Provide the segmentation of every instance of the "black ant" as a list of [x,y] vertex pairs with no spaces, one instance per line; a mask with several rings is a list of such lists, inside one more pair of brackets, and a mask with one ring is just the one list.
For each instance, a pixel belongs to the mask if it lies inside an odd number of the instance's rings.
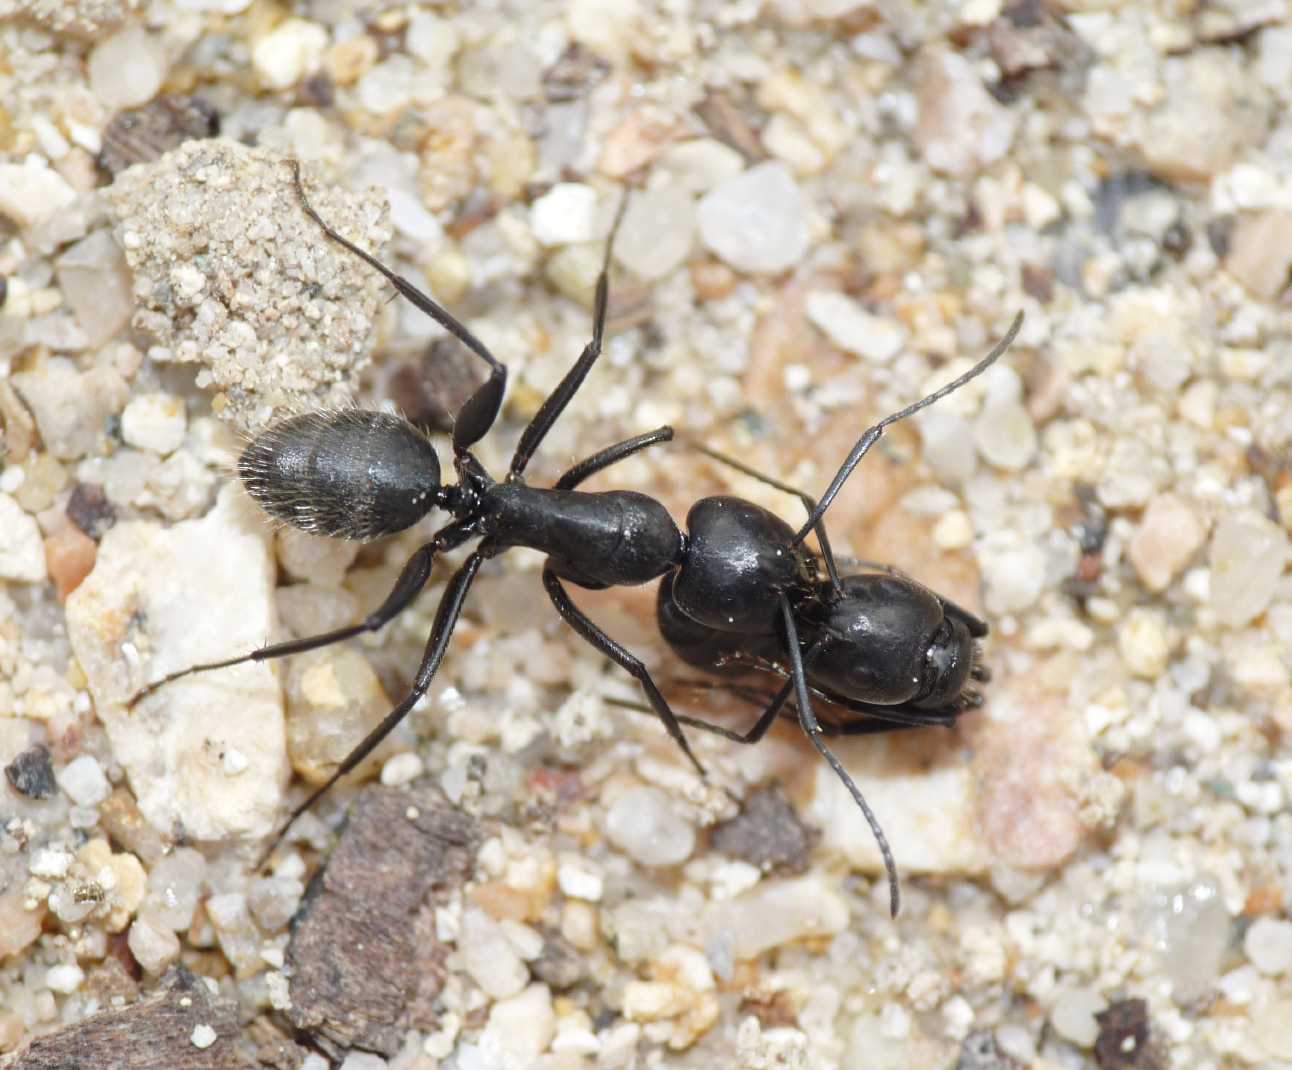
[[[983,701],[967,682],[990,678],[977,649],[987,623],[893,569],[840,576],[822,519],[850,474],[887,427],[938,401],[982,373],[1010,346],[1021,325],[1021,313],[992,352],[956,380],[869,428],[852,449],[819,502],[796,490],[810,515],[797,531],[760,505],[732,496],[707,497],[691,507],[684,535],[661,503],[637,491],[577,491],[587,478],[640,451],[674,438],[668,426],[613,444],[570,468],[551,488],[530,487],[522,480],[527,465],[600,356],[606,315],[612,227],[595,293],[592,340],[522,433],[505,480],[495,481],[470,451],[495,423],[504,394],[507,370],[469,330],[436,302],[332,229],[309,205],[297,162],[290,162],[303,209],[329,237],[381,273],[398,291],[486,362],[490,377],[461,405],[451,434],[457,485],[443,483],[436,453],[425,435],[399,416],[355,409],[292,416],[256,436],[241,454],[237,471],[247,490],[270,516],[314,534],[360,540],[398,533],[438,507],[454,518],[411,556],[383,604],[360,623],[319,635],[265,646],[245,655],[173,672],[135,693],[131,705],[165,684],[190,674],[309,651],[383,627],[412,602],[429,579],[436,558],[475,537],[481,540],[450,580],[438,607],[425,653],[409,693],[294,812],[265,852],[266,859],[294,821],[369,754],[427,691],[443,658],[468,593],[484,561],[511,547],[526,546],[547,554],[542,583],[557,612],[581,637],[637,679],[652,709],[698,772],[704,774],[682,731],[686,724],[747,744],[758,741],[790,700],[810,740],[847,787],[872,829],[885,863],[893,915],[900,905],[897,875],[890,848],[867,802],[822,737],[952,724],[962,711]],[[571,600],[565,583],[589,589],[642,584],[659,578],[658,621],[663,636],[687,663],[721,676],[754,668],[785,680],[753,728],[743,735],[714,724],[676,715],[641,661],[599,628]],[[842,711],[822,725],[813,710],[813,692]],[[819,556],[803,546],[810,532],[817,533]],[[727,462],[776,486],[791,490],[735,462]]]

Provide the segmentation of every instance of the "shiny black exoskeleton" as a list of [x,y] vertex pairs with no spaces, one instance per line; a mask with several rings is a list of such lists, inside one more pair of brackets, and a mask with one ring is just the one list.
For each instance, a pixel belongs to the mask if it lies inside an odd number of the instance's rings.
[[[898,911],[898,887],[891,852],[864,798],[822,739],[822,734],[853,734],[952,723],[961,710],[980,701],[967,682],[986,679],[975,644],[988,631],[985,623],[894,570],[839,576],[822,518],[849,475],[887,426],[940,399],[986,369],[1011,344],[1021,318],[986,359],[944,388],[871,427],[856,444],[819,503],[798,492],[810,516],[798,531],[752,502],[729,496],[707,497],[691,507],[684,535],[660,502],[635,491],[581,492],[576,487],[596,472],[674,435],[668,426],[613,445],[572,467],[550,488],[531,487],[522,480],[528,462],[600,356],[606,312],[609,243],[596,291],[592,340],[522,434],[505,480],[495,481],[470,451],[497,419],[504,393],[507,370],[468,329],[435,302],[330,228],[311,208],[293,164],[301,204],[330,238],[364,260],[487,364],[490,375],[461,408],[451,435],[457,483],[444,483],[432,443],[402,417],[360,410],[318,412],[288,418],[253,439],[237,465],[246,489],[272,517],[318,535],[366,540],[406,529],[437,507],[453,517],[407,563],[382,606],[358,624],[173,673],[139,690],[132,704],[168,682],[191,673],[300,653],[383,627],[414,600],[429,579],[436,558],[474,538],[480,542],[451,578],[439,605],[423,659],[409,693],[292,815],[294,819],[365,758],[426,693],[448,647],[464,602],[483,561],[511,547],[526,546],[547,554],[542,583],[555,608],[577,633],[638,680],[652,709],[699,772],[704,773],[682,731],[686,724],[752,744],[793,701],[794,716],[848,788],[872,827],[888,868],[892,911]],[[605,633],[571,601],[565,583],[589,589],[642,584],[660,578],[658,618],[661,633],[687,663],[718,675],[759,672],[782,678],[782,685],[751,731],[741,736],[720,726],[675,714],[641,661]],[[833,711],[820,723],[813,710],[812,695],[828,699]],[[785,490],[782,485],[726,458],[718,458]],[[820,555],[803,545],[810,532],[818,537]]]

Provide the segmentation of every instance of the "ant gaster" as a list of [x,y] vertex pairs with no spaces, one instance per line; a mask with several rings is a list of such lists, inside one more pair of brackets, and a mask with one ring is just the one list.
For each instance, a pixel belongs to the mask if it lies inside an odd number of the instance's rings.
[[[811,741],[849,790],[872,829],[885,863],[893,915],[899,908],[898,881],[890,847],[863,796],[822,737],[952,724],[961,711],[982,702],[967,682],[988,679],[976,642],[988,632],[985,622],[891,568],[840,577],[826,534],[823,517],[852,471],[888,427],[960,388],[991,365],[1011,344],[1021,324],[1021,313],[991,353],[956,380],[869,428],[852,449],[819,502],[710,451],[703,451],[801,498],[809,515],[797,531],[766,509],[731,495],[705,498],[690,508],[685,535],[660,502],[631,490],[578,491],[585,479],[638,452],[674,437],[668,426],[613,444],[570,468],[551,488],[531,487],[522,479],[530,460],[599,357],[606,318],[611,232],[595,292],[592,339],[523,432],[504,481],[494,481],[471,451],[499,416],[507,370],[472,332],[428,296],[336,232],[318,216],[306,197],[297,162],[290,162],[303,209],[329,237],[381,273],[398,291],[486,362],[490,376],[461,406],[451,434],[457,484],[443,482],[436,452],[422,433],[400,416],[354,409],[290,416],[256,436],[241,454],[237,471],[248,492],[270,516],[313,534],[363,540],[403,531],[437,507],[453,518],[412,555],[383,603],[360,623],[169,674],[138,691],[130,703],[187,674],[309,651],[383,627],[415,599],[431,575],[436,558],[471,539],[481,540],[448,582],[410,692],[293,813],[265,853],[270,854],[293,821],[369,754],[426,693],[443,659],[467,595],[484,561],[511,547],[527,546],[548,555],[541,580],[557,612],[581,637],[637,679],[652,709],[699,773],[704,772],[682,732],[685,724],[749,744],[759,740],[788,703]],[[602,630],[572,602],[565,584],[591,589],[642,584],[660,578],[657,614],[661,633],[685,662],[718,675],[760,670],[784,681],[751,731],[743,734],[674,712],[642,662]],[[813,711],[813,693],[837,708],[823,724]],[[815,531],[820,555],[803,544]]]

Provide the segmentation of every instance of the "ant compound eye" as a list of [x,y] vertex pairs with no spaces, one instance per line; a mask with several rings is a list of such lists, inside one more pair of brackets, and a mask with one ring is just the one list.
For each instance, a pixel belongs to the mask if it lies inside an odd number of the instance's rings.
[[976,661],[975,644],[965,624],[957,618],[947,617],[941,622],[930,641],[925,654],[924,676],[922,692],[915,704],[923,708],[938,708],[955,705],[963,692]]

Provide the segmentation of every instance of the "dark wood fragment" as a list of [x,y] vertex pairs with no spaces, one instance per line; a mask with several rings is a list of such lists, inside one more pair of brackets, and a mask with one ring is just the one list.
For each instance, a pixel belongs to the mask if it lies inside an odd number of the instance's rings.
[[291,985],[291,1022],[321,1044],[343,1049],[359,1048],[390,1056],[398,1052],[409,1029],[429,1029],[435,1026],[434,1001],[443,985],[446,951],[435,937],[433,894],[461,884],[470,873],[481,834],[475,820],[451,805],[432,787],[404,790],[375,786],[364,791],[354,803],[335,850],[308,887],[296,919],[287,952]]
[[802,872],[806,867],[811,850],[819,837],[819,832],[802,822],[779,785],[773,784],[749,796],[739,814],[730,821],[715,826],[711,834],[711,845],[719,851],[747,862],[765,871],[776,869],[792,872]]
[[244,1029],[244,1040],[255,1052],[255,1065],[270,1070],[300,1070],[309,1052],[284,1033],[270,1018],[263,1016],[252,1020]]
[[[174,1070],[245,1070],[250,1064],[238,1049],[238,1023],[235,1005],[215,998],[205,982],[184,969],[173,969],[156,992],[130,1007],[105,1011],[56,1032],[36,1038],[22,1050],[0,1058],[0,1070]],[[193,1044],[193,1033],[202,1025],[215,1030],[216,1040],[204,1049]]]
[[219,117],[214,107],[199,96],[163,96],[138,109],[123,111],[116,115],[105,130],[99,160],[100,166],[110,177],[134,164],[152,161],[188,140],[218,136],[220,126]]
[[388,387],[389,394],[400,410],[412,423],[431,432],[448,433],[452,430],[455,415],[466,401],[484,382],[487,377],[481,369],[479,360],[456,339],[444,338],[433,342],[421,358],[403,363],[391,377]]

